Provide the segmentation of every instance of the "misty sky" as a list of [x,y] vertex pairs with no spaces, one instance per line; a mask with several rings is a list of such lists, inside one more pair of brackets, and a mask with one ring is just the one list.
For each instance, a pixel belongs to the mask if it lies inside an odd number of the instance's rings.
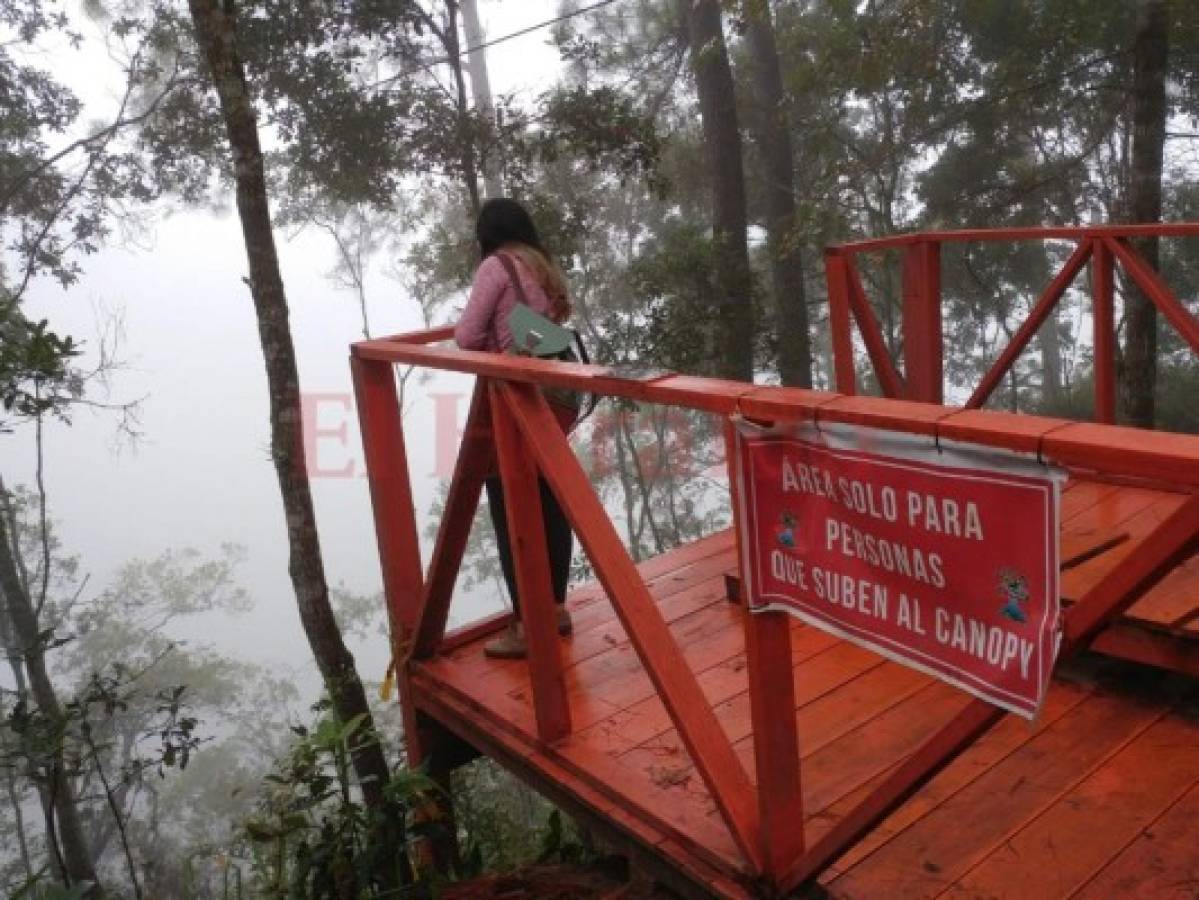
[[[121,402],[143,397],[140,441],[135,448],[118,445],[113,414],[79,409],[70,427],[51,423],[46,432],[46,474],[51,511],[66,551],[77,555],[98,591],[123,562],[187,546],[212,554],[224,542],[242,543],[249,553],[239,578],[256,603],[252,614],[213,622],[205,639],[239,656],[292,668],[305,683],[316,684],[311,657],[299,625],[287,572],[287,546],[276,479],[268,454],[267,391],[250,296],[242,281],[246,268],[238,221],[231,209],[223,214],[164,210],[151,225],[146,247],[113,246],[84,261],[85,277],[67,292],[44,280],[31,290],[27,313],[95,345],[98,323],[115,315],[124,321],[120,355],[126,366],[112,378],[109,394],[94,393],[91,399]],[[335,259],[329,239],[309,232],[291,240],[277,234],[304,392],[323,396],[321,426],[347,425],[347,443],[328,437],[319,444],[318,465],[336,471],[351,461],[362,475],[356,416],[349,403],[348,344],[360,336],[360,317],[354,297],[325,279]],[[362,593],[380,590],[379,567],[366,484],[361,477],[318,477],[312,481],[329,581]],[[493,91],[530,93],[543,89],[558,73],[558,57],[546,28],[488,50]],[[415,389],[407,431],[418,514],[422,518],[435,489],[430,392],[470,391],[471,378],[445,375]],[[87,102],[86,119],[103,120],[116,109],[118,84],[107,88],[97,74],[109,63],[96,39],[81,57],[65,52],[49,61],[56,72],[74,71],[68,82]],[[375,259],[368,286],[372,330],[382,334],[420,326],[416,306],[399,283],[381,274],[388,259]],[[513,32],[555,15],[555,0],[479,0],[488,39]],[[34,450],[31,427],[0,437],[5,477],[32,484]],[[386,648],[380,639],[355,647],[364,679],[379,680],[386,662]],[[483,592],[456,602],[455,618],[471,618],[497,607],[499,596]]]

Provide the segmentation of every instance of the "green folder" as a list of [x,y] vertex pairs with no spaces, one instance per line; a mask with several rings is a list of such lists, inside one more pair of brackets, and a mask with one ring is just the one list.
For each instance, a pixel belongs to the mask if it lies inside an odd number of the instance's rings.
[[515,353],[540,357],[555,357],[570,348],[574,337],[573,332],[540,315],[525,304],[517,303],[509,317],[509,325],[513,340],[513,349]]

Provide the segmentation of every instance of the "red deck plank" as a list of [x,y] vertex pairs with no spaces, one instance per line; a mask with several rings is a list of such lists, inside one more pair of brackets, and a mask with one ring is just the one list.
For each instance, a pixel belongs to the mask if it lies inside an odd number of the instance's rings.
[[1195,786],[1186,795],[1154,822],[1074,897],[1078,900],[1109,900],[1113,898],[1144,898],[1148,900],[1194,900],[1199,884],[1199,855],[1196,851],[1196,823],[1199,819],[1199,786]]
[[[642,570],[647,585],[657,598],[663,599],[736,567],[735,549],[730,546],[723,546],[719,551],[688,561],[683,565],[667,569],[664,562],[660,570],[648,569],[652,574],[645,576],[645,570]],[[615,611],[606,595],[600,590],[593,602],[581,602],[582,598],[572,603],[572,608],[579,610],[575,613],[576,625],[579,631],[616,620]],[[670,554],[655,559],[670,558]]]
[[911,754],[941,725],[966,705],[970,698],[962,692],[940,682],[932,682],[928,687],[887,710],[864,725],[821,748],[804,760],[803,776],[805,780],[805,813],[810,819],[829,818],[821,815],[842,798]]
[[1089,777],[993,852],[986,860],[962,878],[946,896],[963,898],[984,896],[995,897],[1070,896],[1199,780],[1199,755],[1194,750],[1199,741],[1199,724],[1173,715],[1158,721]]
[[[956,759],[940,773],[922,790],[888,817],[836,864],[837,874],[848,870],[881,846],[891,837],[915,822],[1019,748],[1034,736],[1047,728],[1089,696],[1090,690],[1074,683],[1058,681],[1051,691],[1035,723],[1031,724],[1015,717],[1007,717],[989,731],[965,754]],[[832,818],[838,818],[859,801],[881,780],[880,776],[837,803],[827,811]]]
[[[567,666],[576,665],[613,648],[628,644],[627,636],[604,596],[595,601],[609,607],[606,612],[589,617],[578,614],[579,604],[588,602],[579,600],[580,591],[571,594],[567,600],[574,622],[574,635],[563,643],[564,661]],[[657,584],[656,596],[660,599],[659,607],[668,624],[713,604],[727,605],[723,575],[713,575],[709,568],[695,571],[695,580],[672,579],[668,582],[650,581],[651,589]],[[483,678],[488,671],[515,664],[485,657],[469,644],[458,644],[446,655],[469,667]]]
[[1164,496],[1175,496],[1136,487],[1117,487],[1110,492],[1100,497],[1086,508],[1076,512],[1067,520],[1063,513],[1063,532],[1078,535],[1111,533],[1145,508],[1152,505]]
[[[869,651],[841,642],[806,660],[792,670],[797,702],[801,707],[853,681],[856,675],[879,666],[882,661]],[[652,737],[620,755],[623,762],[649,770],[669,764],[680,779],[691,778],[693,768],[676,730],[669,729]],[[755,765],[748,691],[744,690],[715,706],[716,715],[729,738],[735,742],[738,753],[752,777]],[[801,746],[807,746],[803,720],[799,719]]]
[[[587,739],[602,743],[609,753],[620,754],[672,730],[669,717],[658,698],[654,695],[587,729]],[[721,704],[744,694],[747,689],[744,655],[739,655],[699,673],[699,681],[705,695],[721,717]],[[810,627],[801,627],[793,630],[792,655],[797,679],[805,661],[834,647],[839,648],[845,646],[834,637]],[[728,730],[730,725],[722,717],[722,725]]]
[[1117,486],[1112,483],[1073,479],[1066,484],[1062,495],[1060,515],[1063,525],[1068,524],[1077,515],[1089,509],[1105,497],[1118,490]]
[[730,873],[742,872],[743,858],[726,825],[719,818],[707,815],[714,805],[706,792],[699,792],[678,781],[668,769],[647,774],[579,740],[572,738],[551,747],[546,747],[543,752],[574,770],[579,777],[590,782],[594,788],[615,798],[619,806],[689,849],[691,854]]
[[1146,703],[1144,697],[1097,693],[875,851],[833,882],[836,890],[852,897],[904,896],[934,896],[950,887],[974,865],[987,857],[993,849],[1075,787],[1085,776],[1134,740],[1163,714],[1161,708]]
[[1184,628],[1189,622],[1199,616],[1199,556],[1191,558],[1169,575],[1153,590],[1131,608],[1127,617],[1172,630]]
[[[613,714],[654,695],[654,687],[636,654],[628,643],[623,643],[568,669],[566,679],[572,696],[599,693],[612,708]],[[729,626],[727,609],[717,606],[704,609],[671,623],[671,630],[680,644],[683,657],[693,671],[701,672],[743,652],[743,642],[740,635]]]
[[1125,489],[1112,496],[1110,505],[1106,501],[1098,506],[1090,527],[1098,534],[1117,532],[1128,533],[1129,539],[1109,551],[1063,574],[1061,581],[1062,596],[1070,600],[1076,600],[1092,587],[1101,581],[1132,552],[1141,540],[1170,515],[1186,499],[1185,495],[1150,492],[1139,492],[1135,489]]

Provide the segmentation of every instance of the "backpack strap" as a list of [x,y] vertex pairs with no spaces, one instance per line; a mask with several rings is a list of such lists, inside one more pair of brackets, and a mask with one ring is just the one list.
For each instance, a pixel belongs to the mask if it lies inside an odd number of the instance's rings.
[[529,307],[528,298],[520,281],[514,262],[507,254],[501,253],[495,253],[496,257],[504,267],[519,302]]

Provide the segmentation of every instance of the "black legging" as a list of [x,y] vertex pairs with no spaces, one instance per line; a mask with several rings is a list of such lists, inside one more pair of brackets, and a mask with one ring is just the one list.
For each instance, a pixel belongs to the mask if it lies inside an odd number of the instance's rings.
[[[573,546],[573,536],[569,523],[556,498],[543,478],[538,478],[548,552],[553,599],[556,604],[565,603]],[[492,522],[495,530],[503,575],[516,613],[519,618],[520,612],[517,587],[508,535],[508,526],[501,480],[496,476],[486,479],[485,485]]]

